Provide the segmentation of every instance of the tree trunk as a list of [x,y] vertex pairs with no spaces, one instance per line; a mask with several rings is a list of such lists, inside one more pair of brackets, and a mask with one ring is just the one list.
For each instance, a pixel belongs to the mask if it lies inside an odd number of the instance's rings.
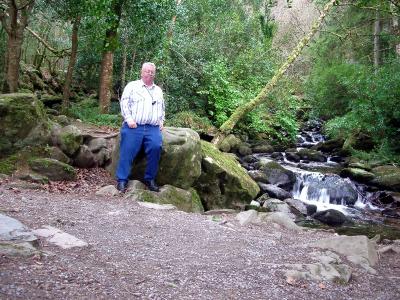
[[111,100],[111,85],[112,81],[113,63],[113,52],[107,51],[103,53],[101,65],[100,81],[99,96],[99,104],[101,113],[108,113],[109,111]]
[[99,107],[101,113],[108,113],[109,111],[111,100],[111,92],[113,69],[113,56],[114,52],[117,47],[118,43],[117,38],[118,37],[117,32],[122,12],[122,7],[124,3],[124,0],[113,0],[111,4],[111,13],[115,15],[111,24],[109,24],[109,28],[106,32],[106,35],[104,43],[104,48],[102,57],[100,78],[99,89]]
[[7,44],[5,72],[6,76],[3,87],[3,92],[9,92],[13,93],[18,91],[19,69],[24,30],[27,25],[29,16],[34,4],[34,0],[26,3],[18,3],[14,0],[9,0],[7,3],[7,13],[0,13],[0,20],[8,36],[7,40]]
[[[399,37],[400,35],[399,19],[398,14],[397,16],[395,12],[396,8],[395,6],[392,2],[391,5],[391,10],[393,15],[392,20],[392,32],[395,36]],[[397,56],[400,56],[400,42],[395,42],[394,49],[395,47],[395,52]]]
[[377,70],[381,64],[381,41],[380,36],[382,29],[379,10],[378,12],[378,9],[375,14],[376,20],[375,18],[374,27],[374,42],[373,40],[374,47],[373,51],[374,65],[375,70]]
[[73,26],[71,40],[72,46],[71,50],[71,54],[68,67],[65,81],[63,89],[63,98],[62,107],[63,111],[67,109],[69,105],[70,92],[70,88],[72,80],[73,75],[74,67],[76,63],[78,44],[78,34],[79,26],[81,18],[79,15],[74,21]]
[[313,25],[309,33],[300,41],[292,52],[289,56],[286,61],[276,72],[273,77],[254,99],[241,106],[237,108],[225,123],[221,125],[217,134],[212,141],[213,144],[220,144],[226,135],[230,133],[230,132],[241,118],[258,106],[262,103],[266,101],[268,95],[276,85],[280,79],[295,60],[301,53],[303,49],[309,42],[321,26],[326,16],[334,4],[338,0],[330,0],[325,6],[321,13],[320,17],[318,19]]

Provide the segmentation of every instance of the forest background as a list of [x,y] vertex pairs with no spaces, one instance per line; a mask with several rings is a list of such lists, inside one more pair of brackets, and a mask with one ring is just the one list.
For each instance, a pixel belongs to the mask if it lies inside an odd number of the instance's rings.
[[[0,81],[3,92],[35,92],[39,98],[59,100],[60,105],[55,107],[67,115],[95,124],[119,127],[121,123],[118,100],[126,83],[139,78],[140,66],[144,61],[152,61],[158,66],[156,82],[165,91],[167,112],[167,125],[193,128],[202,133],[211,132],[222,125],[236,109],[256,96],[287,58],[290,52],[307,32],[327,0],[278,0],[137,0],[0,0]],[[234,130],[238,135],[265,139],[287,146],[294,144],[300,126],[305,120],[321,119],[325,121],[324,130],[329,137],[344,139],[354,155],[364,159],[391,162],[400,162],[400,42],[399,20],[400,6],[399,0],[359,0],[355,1],[337,1],[317,34],[299,58],[294,62],[264,103],[242,118]],[[59,90],[44,90],[41,82],[31,82],[27,73],[47,73],[51,79],[60,82]],[[372,146],[359,150],[352,148],[352,142],[361,135],[368,137]]]

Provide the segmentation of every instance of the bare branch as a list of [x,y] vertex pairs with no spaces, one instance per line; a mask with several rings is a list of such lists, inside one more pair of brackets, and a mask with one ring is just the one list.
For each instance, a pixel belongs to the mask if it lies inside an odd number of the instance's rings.
[[48,44],[45,40],[38,35],[38,34],[28,27],[25,28],[37,39],[49,50],[57,56],[61,56],[61,57],[70,55],[69,50],[70,49],[65,49],[59,50],[55,49]]

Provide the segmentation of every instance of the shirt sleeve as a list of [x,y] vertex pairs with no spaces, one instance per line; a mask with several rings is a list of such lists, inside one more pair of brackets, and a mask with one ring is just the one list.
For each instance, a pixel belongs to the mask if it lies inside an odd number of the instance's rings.
[[132,113],[130,109],[129,103],[130,97],[132,93],[132,83],[128,83],[128,84],[124,89],[120,102],[120,104],[121,114],[125,121],[128,122],[135,121],[132,116]]

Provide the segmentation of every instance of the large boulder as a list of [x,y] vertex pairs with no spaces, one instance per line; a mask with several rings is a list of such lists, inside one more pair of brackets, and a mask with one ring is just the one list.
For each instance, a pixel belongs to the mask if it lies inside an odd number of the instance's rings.
[[197,181],[195,186],[202,200],[204,206],[206,210],[221,208],[235,208],[239,205],[246,203],[253,199],[259,192],[259,188],[257,184],[238,163],[234,156],[219,151],[215,146],[207,142],[201,141],[202,153],[202,171],[201,175]]
[[386,166],[381,166],[373,168],[371,172],[376,176],[372,181],[371,183],[383,188],[395,191],[400,191],[400,168],[395,166],[389,165],[384,165]]
[[304,173],[301,184],[302,189],[301,193],[307,194],[307,199],[317,200],[322,198],[329,201],[330,203],[339,204],[354,205],[358,199],[358,193],[353,183],[348,179],[344,179],[339,176],[335,174],[328,174],[324,175],[313,173],[305,174]]
[[[199,135],[193,130],[186,128],[178,128],[168,127],[163,130],[163,148],[161,156],[159,170],[157,179],[157,183],[161,185],[168,184],[185,189],[190,188],[201,173],[201,148]],[[144,155],[139,155],[136,160],[132,168],[131,178],[138,179],[142,179],[144,173],[146,162]],[[115,148],[112,155],[112,163],[107,169],[114,176],[119,158],[119,140],[117,140]]]
[[[49,131],[48,120],[42,104],[36,99],[35,95],[31,94],[13,93],[15,94],[4,94],[0,95],[0,157],[13,153],[27,145],[37,145],[47,142],[49,138]],[[32,133],[36,138],[28,138]]]

